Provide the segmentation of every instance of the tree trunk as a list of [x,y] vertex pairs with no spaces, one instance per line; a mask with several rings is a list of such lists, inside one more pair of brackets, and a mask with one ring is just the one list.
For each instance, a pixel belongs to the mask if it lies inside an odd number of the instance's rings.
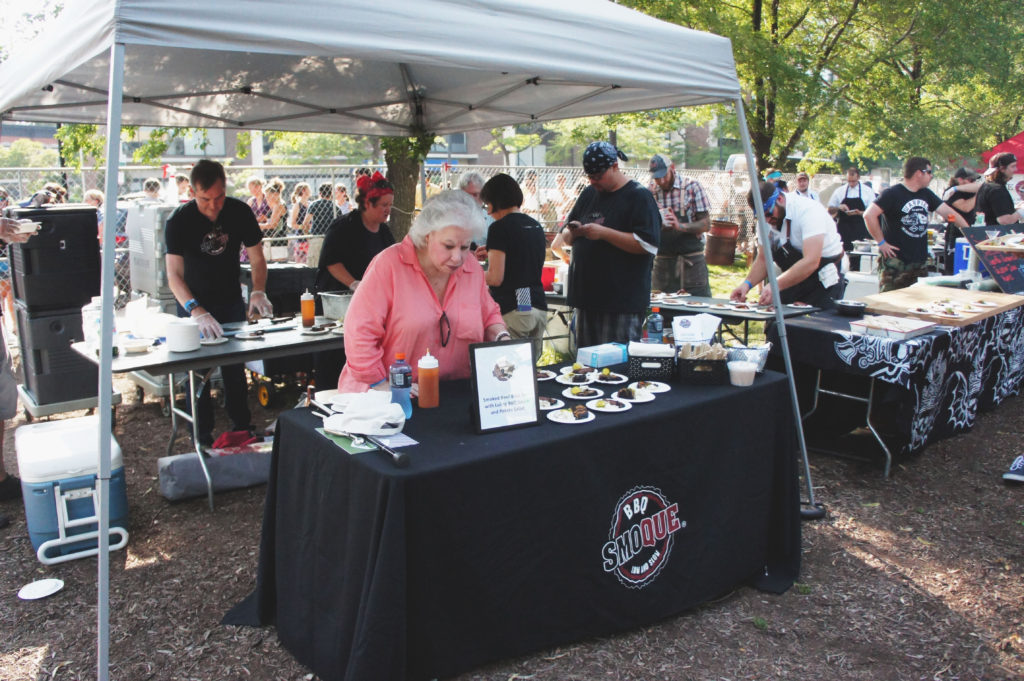
[[387,166],[386,176],[394,188],[394,207],[391,215],[390,228],[397,242],[403,239],[411,227],[415,205],[415,192],[420,170],[420,164],[430,149],[435,137],[432,133],[422,133],[414,137],[386,137],[381,140]]

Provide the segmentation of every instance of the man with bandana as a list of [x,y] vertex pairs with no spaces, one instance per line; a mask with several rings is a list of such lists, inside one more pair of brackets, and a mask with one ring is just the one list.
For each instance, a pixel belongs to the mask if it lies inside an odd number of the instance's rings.
[[[766,219],[770,226],[772,258],[782,271],[777,280],[782,304],[801,302],[825,309],[834,308],[834,301],[841,298],[846,284],[842,271],[844,253],[841,240],[835,224],[824,205],[817,201],[792,193],[783,192],[773,181],[760,182],[758,199],[762,202]],[[760,250],[744,281],[731,292],[731,300],[744,303],[750,290],[767,278],[767,265],[764,251]],[[767,305],[773,302],[771,288],[764,286],[758,304]],[[747,203],[753,208],[755,197],[752,192]]]
[[[952,216],[956,225],[961,228],[967,227],[966,220],[928,188],[933,176],[932,162],[922,157],[909,157],[904,164],[903,180],[883,191],[864,213],[864,221],[871,236],[878,244],[880,256],[879,281],[881,292],[905,288],[917,282],[918,278],[925,277],[932,258],[928,250],[927,227],[930,213],[934,211],[946,221]],[[884,231],[878,218],[883,215],[886,223]]]
[[609,142],[592,142],[583,155],[583,169],[590,182],[577,199],[568,216],[562,232],[564,244],[573,246],[573,256],[569,271],[568,304],[573,308],[577,348],[611,342],[627,343],[641,339],[644,317],[649,301],[653,260],[659,246],[661,220],[656,202],[649,190],[626,176],[619,168],[619,160],[629,159]]
[[[204,339],[212,340],[223,336],[221,322],[238,322],[246,320],[246,307],[241,296],[239,250],[243,243],[251,265],[253,289],[249,299],[249,313],[270,316],[274,311],[265,293],[267,268],[261,244],[262,234],[254,214],[244,201],[225,196],[225,170],[220,163],[203,158],[192,169],[190,178],[195,198],[176,209],[168,219],[166,227],[166,266],[169,285],[178,303],[178,316],[194,318]],[[251,416],[247,402],[247,387],[243,364],[221,366],[226,409],[236,431],[250,429]],[[214,416],[207,384],[200,396],[194,415],[197,421],[200,444],[211,445]]]

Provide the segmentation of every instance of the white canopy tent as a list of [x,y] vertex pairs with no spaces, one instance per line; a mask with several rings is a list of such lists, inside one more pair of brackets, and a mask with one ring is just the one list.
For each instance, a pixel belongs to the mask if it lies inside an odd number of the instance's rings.
[[[378,0],[301,0],[284,6],[277,0],[239,0],[221,3],[204,0],[76,0],[23,51],[0,64],[0,120],[105,124],[109,140],[119,140],[121,125],[238,128],[401,136],[427,131],[438,134],[545,120],[716,103],[732,103],[738,115],[752,186],[757,180],[730,40],[666,23],[603,0]],[[98,645],[98,679],[108,679],[109,638],[107,529],[109,513],[110,439],[99,436],[100,522]],[[103,260],[103,349],[99,377],[101,433],[110,432],[111,358],[114,219],[106,219]],[[105,209],[116,207],[118,173],[107,172]],[[787,371],[793,377],[780,307],[777,315]],[[119,167],[119,145],[107,143],[106,168]],[[815,506],[802,431],[800,435],[810,505]],[[767,228],[761,206],[757,207],[761,248],[767,247]],[[794,416],[799,426],[795,387],[790,377]],[[769,282],[778,300],[774,273]]]

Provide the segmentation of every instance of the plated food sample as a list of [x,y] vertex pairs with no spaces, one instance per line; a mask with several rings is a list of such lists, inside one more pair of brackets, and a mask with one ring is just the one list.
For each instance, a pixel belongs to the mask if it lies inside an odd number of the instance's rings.
[[591,410],[608,413],[625,411],[631,408],[632,404],[623,400],[608,398],[601,398],[588,401],[585,405]]
[[635,403],[648,402],[654,400],[656,396],[648,390],[626,387],[615,392],[613,396],[615,399],[619,399]]
[[659,393],[668,392],[671,388],[668,384],[656,381],[645,381],[641,380],[630,384],[628,387],[632,388],[635,390],[646,390],[652,393]]
[[610,384],[619,384],[627,382],[628,378],[624,375],[613,372],[609,368],[605,368],[596,374],[596,381],[601,383]]
[[581,400],[587,400],[593,398],[602,397],[604,394],[602,390],[585,386],[575,386],[570,388],[566,388],[562,393],[563,396],[570,399]]
[[545,411],[562,408],[565,404],[562,400],[551,397],[540,396],[538,399],[539,406],[541,410]]
[[556,378],[555,372],[545,369],[536,369],[536,381],[546,381],[551,380]]
[[557,423],[570,424],[576,424],[585,423],[594,420],[595,415],[582,405],[577,405],[572,408],[559,409],[547,412],[547,418]]

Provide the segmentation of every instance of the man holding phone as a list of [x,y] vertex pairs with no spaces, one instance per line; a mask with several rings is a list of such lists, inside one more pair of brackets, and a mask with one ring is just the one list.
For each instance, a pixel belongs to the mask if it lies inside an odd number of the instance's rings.
[[710,227],[710,204],[703,188],[696,180],[677,174],[673,162],[665,156],[658,154],[651,158],[649,168],[652,178],[651,190],[661,212],[661,242],[653,267],[652,288],[671,293],[682,289],[695,296],[711,297],[707,267],[705,259],[703,235]]
[[648,190],[625,175],[619,168],[618,161],[629,159],[609,142],[592,142],[583,155],[583,169],[591,185],[583,190],[569,214],[562,232],[564,244],[573,246],[573,256],[569,271],[568,304],[573,307],[577,348],[611,342],[627,343],[641,338],[644,317],[649,301],[652,264],[660,242],[660,221],[657,204]]

